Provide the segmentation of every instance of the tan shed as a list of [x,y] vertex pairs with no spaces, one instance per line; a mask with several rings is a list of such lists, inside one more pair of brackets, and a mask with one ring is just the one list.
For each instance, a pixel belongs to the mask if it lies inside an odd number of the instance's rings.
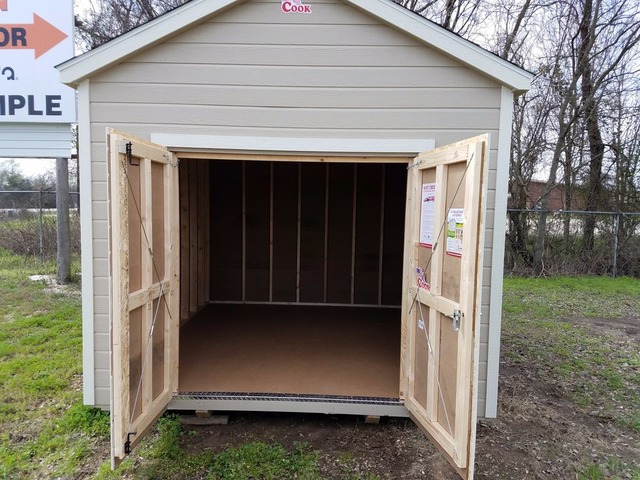
[[58,66],[63,82],[78,88],[83,265],[84,403],[112,410],[113,457],[120,460],[159,414],[168,409],[281,411],[411,416],[438,445],[465,478],[472,478],[476,417],[494,417],[496,412],[506,198],[513,96],[528,89],[532,75],[388,0],[321,0],[309,2],[194,0],[104,45]]

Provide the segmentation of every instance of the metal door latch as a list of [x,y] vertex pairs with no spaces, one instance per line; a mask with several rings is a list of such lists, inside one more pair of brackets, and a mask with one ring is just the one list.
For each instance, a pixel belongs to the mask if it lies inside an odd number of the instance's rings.
[[452,318],[453,320],[452,324],[453,330],[454,331],[456,332],[460,330],[461,320],[464,314],[459,309],[455,309],[453,312]]

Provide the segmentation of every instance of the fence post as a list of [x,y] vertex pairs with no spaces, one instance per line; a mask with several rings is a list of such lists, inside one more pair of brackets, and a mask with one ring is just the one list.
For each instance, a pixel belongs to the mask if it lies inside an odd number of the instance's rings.
[[617,275],[617,259],[618,253],[619,235],[620,215],[620,211],[616,215],[614,225],[614,247],[613,264],[612,275],[615,279]]
[[43,235],[43,193],[41,189],[39,192],[39,247],[40,261],[42,265],[44,262],[44,258]]
[[58,269],[57,280],[58,284],[68,284],[70,279],[70,237],[69,214],[69,189],[68,158],[56,158],[56,201],[57,223],[57,265]]

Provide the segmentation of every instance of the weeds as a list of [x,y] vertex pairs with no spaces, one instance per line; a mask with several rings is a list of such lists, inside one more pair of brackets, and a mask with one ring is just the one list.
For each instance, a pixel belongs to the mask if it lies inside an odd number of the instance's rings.
[[[40,219],[37,215],[24,218],[4,220],[0,221],[0,247],[16,255],[22,255],[28,257],[36,257],[42,255],[48,259],[54,259],[57,251],[57,242],[56,219],[55,215],[47,214]],[[78,255],[80,251],[80,221],[77,213],[71,213],[70,218],[70,248],[72,253]]]

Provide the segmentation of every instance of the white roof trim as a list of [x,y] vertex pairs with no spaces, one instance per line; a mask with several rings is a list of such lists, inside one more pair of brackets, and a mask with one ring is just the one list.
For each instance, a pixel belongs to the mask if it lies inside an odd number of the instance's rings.
[[415,156],[421,152],[432,150],[435,146],[435,139],[353,139],[331,138],[288,138],[266,137],[227,136],[207,135],[151,133],[151,141],[172,150],[195,152],[246,153],[265,154],[269,153],[343,155],[350,156]]
[[[387,24],[489,76],[516,92],[529,90],[533,75],[453,33],[425,19],[390,0],[343,0],[348,4],[360,9]],[[83,80],[100,71],[104,70],[149,47],[192,26],[201,22],[208,17],[228,9],[245,0],[193,0],[93,50],[72,59],[57,66],[62,83],[75,87]]]

